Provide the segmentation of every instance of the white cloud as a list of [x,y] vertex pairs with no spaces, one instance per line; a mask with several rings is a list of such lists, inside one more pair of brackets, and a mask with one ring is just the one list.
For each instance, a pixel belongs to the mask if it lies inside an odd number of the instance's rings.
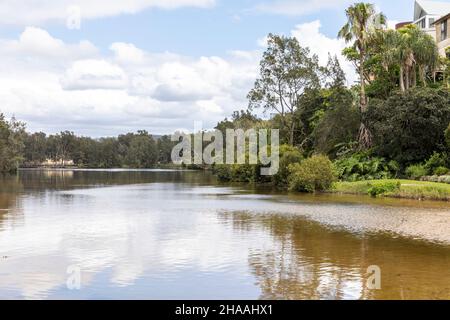
[[40,25],[47,22],[55,21],[65,23],[70,15],[70,8],[79,7],[81,12],[81,19],[92,19],[104,17],[109,17],[124,14],[134,14],[149,8],[157,8],[169,10],[185,7],[192,7],[207,8],[215,5],[215,0],[126,0],[60,0],[56,1],[52,0],[37,0],[33,1],[25,0],[6,0],[0,2],[0,24],[21,25]]
[[311,22],[297,25],[292,32],[292,36],[297,38],[302,47],[309,47],[312,53],[316,54],[318,56],[320,64],[326,66],[328,59],[328,55],[337,56],[342,68],[347,76],[347,82],[350,84],[354,83],[357,79],[353,65],[342,56],[342,50],[349,45],[347,45],[344,40],[335,38],[330,38],[320,32],[321,24],[322,23],[318,20]]
[[277,1],[265,2],[260,4],[255,7],[254,11],[265,13],[286,15],[295,16],[299,16],[306,15],[317,12],[321,10],[330,9],[342,8],[346,5],[352,2],[351,0],[275,0]]
[[81,60],[74,62],[72,66],[67,70],[61,81],[63,89],[68,90],[108,89],[123,89],[127,87],[127,76],[121,68],[110,63],[104,60]]
[[144,51],[141,50],[133,45],[134,44],[117,42],[111,45],[110,48],[115,54],[116,61],[123,63],[127,63],[138,64],[143,62],[145,55]]
[[112,43],[110,53],[100,54],[94,45],[84,41],[77,44],[67,43],[50,35],[47,31],[37,28],[28,28],[16,39],[0,40],[0,110],[8,116],[14,115],[27,123],[31,131],[43,131],[52,133],[67,129],[80,134],[97,136],[110,135],[143,129],[156,133],[169,133],[180,127],[191,128],[195,119],[203,121],[208,128],[214,127],[217,122],[230,114],[234,109],[247,107],[246,96],[256,76],[258,58],[256,53],[230,54],[224,57],[207,57],[193,58],[170,53],[155,53],[147,52],[128,43]]
[[66,44],[62,41],[51,36],[47,31],[40,28],[32,27],[27,27],[21,34],[18,40],[0,40],[0,54],[7,54],[11,56],[25,56],[31,58],[50,58],[54,61],[54,59],[62,60],[71,59],[94,56],[98,53],[98,49],[93,44],[88,41],[82,41],[77,44]]

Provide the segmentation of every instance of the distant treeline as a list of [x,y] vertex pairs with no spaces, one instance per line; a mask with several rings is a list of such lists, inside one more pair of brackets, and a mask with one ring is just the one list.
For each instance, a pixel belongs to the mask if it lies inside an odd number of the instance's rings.
[[171,152],[174,145],[169,136],[163,136],[155,138],[146,131],[143,130],[136,133],[129,133],[115,137],[111,137],[95,139],[93,138],[75,135],[73,132],[65,131],[55,135],[47,135],[41,132],[31,134],[25,133],[23,141],[24,146],[23,161],[23,166],[38,166],[49,160],[58,163],[70,163],[78,167],[97,168],[151,168],[158,164],[166,164],[171,163]]

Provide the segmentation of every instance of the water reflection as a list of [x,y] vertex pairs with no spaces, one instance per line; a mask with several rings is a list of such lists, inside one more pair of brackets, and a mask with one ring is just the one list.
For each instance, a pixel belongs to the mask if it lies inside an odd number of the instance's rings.
[[12,228],[23,223],[23,215],[21,209],[20,202],[18,202],[18,198],[23,190],[23,185],[18,177],[13,175],[0,175],[0,232],[8,226]]
[[[356,235],[342,230],[333,230],[316,223],[299,218],[276,215],[258,215],[247,212],[222,213],[223,219],[231,221],[238,232],[246,232],[254,228],[262,228],[272,235],[276,246],[267,250],[252,250],[249,255],[249,264],[262,290],[261,299],[427,299],[450,299],[450,248],[436,246],[428,243],[405,239],[393,239],[391,235],[369,234]],[[366,269],[371,265],[378,265],[382,272],[382,290],[368,290],[366,284],[369,276]]]
[[[259,194],[258,190],[216,185],[211,175],[199,172],[105,171],[23,171],[16,177],[0,178],[0,208],[9,208],[5,215],[0,214],[0,258],[0,277],[0,298],[115,299],[255,299],[333,299],[450,298],[450,246],[414,240],[357,227],[372,216],[382,220],[403,221],[407,215],[420,215],[420,211],[337,202],[309,198],[295,199],[291,196]],[[366,290],[366,270],[369,265],[379,265],[382,270],[382,291]],[[82,290],[74,291],[67,288],[67,268],[74,264],[82,269]],[[431,223],[447,217],[448,211],[430,212],[424,217]],[[347,228],[331,220],[358,220]],[[333,222],[326,227],[324,222]]]

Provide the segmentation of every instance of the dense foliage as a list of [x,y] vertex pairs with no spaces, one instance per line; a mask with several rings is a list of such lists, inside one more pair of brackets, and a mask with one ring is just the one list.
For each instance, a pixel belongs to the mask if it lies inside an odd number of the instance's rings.
[[4,114],[0,114],[0,172],[11,172],[16,171],[20,164],[23,160],[24,138],[25,134],[25,128],[23,123],[17,122],[14,118],[10,121],[6,121],[3,115]]
[[301,163],[291,164],[289,167],[290,174],[289,179],[289,188],[291,191],[310,192],[321,191],[328,190],[335,180],[335,174],[332,162],[325,156],[321,155],[317,155],[299,162]]
[[47,160],[51,160],[55,163],[63,165],[71,161],[78,167],[97,168],[151,168],[158,164],[166,164],[171,163],[171,152],[174,145],[169,136],[163,136],[157,139],[145,131],[139,131],[136,133],[130,133],[116,137],[112,137],[95,139],[87,137],[80,137],[71,132],[66,131],[59,134],[47,136],[45,133],[36,133],[25,135],[24,140],[25,147],[24,162],[25,166],[36,166],[41,164]]
[[450,96],[449,91],[429,89],[413,89],[404,94],[396,93],[385,100],[372,100],[368,111],[367,118],[374,136],[375,145],[374,149],[376,154],[395,160],[404,166],[417,163],[427,160],[435,151],[442,152],[446,150],[444,133],[450,121]]

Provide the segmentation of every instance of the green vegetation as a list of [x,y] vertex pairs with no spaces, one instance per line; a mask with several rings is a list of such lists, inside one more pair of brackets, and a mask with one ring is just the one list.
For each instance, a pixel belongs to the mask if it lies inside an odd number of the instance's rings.
[[355,3],[346,10],[347,22],[339,32],[338,37],[345,39],[346,43],[353,42],[351,49],[353,50],[355,59],[355,64],[358,70],[360,78],[359,93],[359,106],[363,121],[361,122],[358,139],[361,146],[368,147],[372,147],[372,139],[370,131],[368,129],[363,116],[367,110],[367,105],[366,84],[365,80],[367,72],[366,69],[366,63],[369,57],[369,48],[372,43],[371,38],[372,34],[376,32],[377,28],[381,28],[386,24],[387,18],[381,13],[376,13],[374,4],[366,3]]
[[335,174],[332,162],[325,156],[314,156],[299,162],[301,163],[291,164],[289,167],[290,174],[289,179],[289,190],[294,191],[307,192],[324,191],[329,189],[335,180]]
[[417,165],[412,165],[407,168],[405,172],[407,177],[411,179],[416,180],[427,175],[427,170],[424,165],[419,164]]
[[114,137],[96,139],[76,136],[73,132],[66,131],[55,135],[48,136],[44,133],[25,134],[23,141],[25,148],[23,163],[26,166],[38,166],[48,159],[65,166],[68,161],[73,161],[74,165],[78,167],[91,168],[151,168],[158,165],[171,163],[171,152],[174,145],[169,136],[163,136],[157,139],[145,131],[140,131]]
[[347,182],[338,182],[333,185],[332,192],[348,194],[360,194],[367,195],[414,199],[421,200],[437,200],[450,201],[450,184],[420,181],[402,180],[369,180],[371,181]]
[[24,140],[25,132],[25,127],[23,123],[17,122],[14,118],[10,121],[6,121],[3,115],[4,114],[0,114],[0,172],[12,172],[16,171],[20,164],[23,160]]
[[[317,57],[301,46],[297,39],[270,35],[267,49],[261,62],[260,75],[249,95],[249,110],[234,114],[232,121],[227,120],[219,124],[218,128],[228,127],[236,128],[245,123],[245,128],[280,128],[281,142],[287,145],[282,147],[279,173],[269,181],[279,188],[305,192],[326,190],[333,179],[326,168],[333,161],[334,176],[345,186],[349,183],[349,191],[377,196],[387,194],[417,198],[444,198],[421,185],[415,188],[389,179],[406,178],[417,180],[433,180],[445,182],[450,169],[450,93],[448,89],[448,58],[440,59],[434,39],[411,24],[399,30],[387,30],[384,26],[387,18],[381,13],[377,13],[373,4],[357,3],[346,9],[347,21],[338,35],[352,45],[342,52],[349,61],[353,62],[360,78],[359,83],[351,88],[345,87],[345,76],[336,57],[330,57],[326,68],[318,66]],[[215,171],[220,180],[258,182],[257,170],[250,170],[245,166],[234,165],[228,169],[224,166],[217,167]],[[273,114],[271,120],[263,120],[251,115],[251,110],[261,108]]]

